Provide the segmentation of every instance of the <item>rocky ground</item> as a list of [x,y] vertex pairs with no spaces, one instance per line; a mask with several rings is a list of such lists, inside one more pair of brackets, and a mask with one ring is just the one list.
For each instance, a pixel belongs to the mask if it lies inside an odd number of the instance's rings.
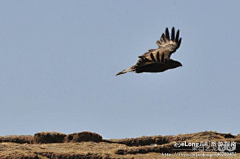
[[[204,132],[189,134],[183,134],[175,136],[145,136],[136,138],[116,139],[103,139],[102,136],[96,133],[89,132],[85,132],[70,134],[64,134],[56,132],[43,132],[37,133],[33,136],[29,135],[15,136],[8,136],[0,137],[0,159],[74,159],[90,159],[97,158],[95,159],[110,158],[160,158],[158,159],[169,158],[177,159],[184,158],[209,158],[216,159],[221,158],[226,159],[240,158],[240,135],[236,135],[220,133],[209,131],[211,132]],[[189,144],[197,144],[195,143],[204,144],[209,144],[195,149]],[[220,146],[223,151],[218,151]]]

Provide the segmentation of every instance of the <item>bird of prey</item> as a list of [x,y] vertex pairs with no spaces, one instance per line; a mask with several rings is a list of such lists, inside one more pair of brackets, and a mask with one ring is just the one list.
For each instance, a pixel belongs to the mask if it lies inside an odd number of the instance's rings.
[[175,30],[173,26],[170,36],[169,31],[167,27],[165,31],[166,32],[161,35],[160,40],[157,40],[158,49],[151,49],[147,52],[140,56],[139,55],[139,59],[136,64],[131,67],[116,74],[116,76],[119,75],[129,72],[133,72],[134,71],[137,73],[150,72],[152,73],[163,72],[169,69],[173,69],[182,66],[180,62],[170,59],[171,54],[173,54],[180,46],[182,38],[179,39],[179,29],[176,34],[175,36]]

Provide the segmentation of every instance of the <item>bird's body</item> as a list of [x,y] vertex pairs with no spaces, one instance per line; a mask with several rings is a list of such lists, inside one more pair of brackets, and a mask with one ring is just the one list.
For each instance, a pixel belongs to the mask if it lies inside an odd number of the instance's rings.
[[155,73],[157,72],[161,72],[181,66],[183,65],[180,62],[170,59],[171,54],[175,52],[179,47],[181,43],[181,37],[179,40],[179,30],[178,30],[175,38],[175,31],[173,26],[171,37],[169,36],[169,32],[167,27],[164,35],[163,33],[161,37],[157,42],[157,45],[160,47],[156,49],[152,49],[140,56],[138,57],[140,58],[135,65],[131,67],[128,69],[122,71],[115,75],[125,74],[123,73],[135,71],[136,73],[149,72]]
[[169,69],[173,69],[177,67],[181,66],[181,63],[177,61],[169,59],[170,60],[167,60],[164,64],[160,63],[159,64],[157,63],[149,64],[139,67],[135,68],[135,72],[138,73],[148,72],[152,73],[163,72]]

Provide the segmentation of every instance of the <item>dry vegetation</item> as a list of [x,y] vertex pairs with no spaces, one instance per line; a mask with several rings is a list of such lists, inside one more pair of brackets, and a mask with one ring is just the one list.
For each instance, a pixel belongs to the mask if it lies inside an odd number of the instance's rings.
[[101,142],[102,140],[102,136],[96,133],[90,132],[84,131],[86,132],[76,133],[75,133],[67,135],[66,140],[65,138],[65,142],[81,142],[86,141]]
[[56,132],[39,132],[41,133],[36,133],[34,136],[33,143],[63,143],[65,139],[66,135],[62,133]]
[[[10,136],[0,137],[0,159],[46,159],[51,158],[58,159],[78,159],[82,158],[87,159],[116,158],[161,158],[159,159],[168,158],[180,159],[185,157],[183,155],[204,154],[216,154],[220,152],[193,152],[179,149],[177,152],[174,148],[174,141],[186,141],[190,142],[211,141],[233,141],[237,143],[237,147],[235,156],[218,157],[203,157],[205,158],[210,158],[214,159],[221,158],[226,159],[240,158],[240,135],[235,136],[230,134],[226,134],[214,132],[203,132],[191,134],[185,134],[174,136],[151,136],[149,137],[145,136],[136,138],[118,139],[109,139],[111,140],[102,139],[102,136],[96,133],[89,132],[85,131],[80,133],[68,134],[68,135],[57,132],[43,132],[37,133],[33,136],[28,135],[18,136]],[[186,158],[204,158],[202,157],[195,157],[191,156]],[[170,155],[172,156],[163,156],[163,154]]]

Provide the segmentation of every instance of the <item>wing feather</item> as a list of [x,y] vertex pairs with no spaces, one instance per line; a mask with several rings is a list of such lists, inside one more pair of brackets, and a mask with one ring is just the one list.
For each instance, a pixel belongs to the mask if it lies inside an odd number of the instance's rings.
[[[158,39],[157,42],[156,42],[159,47],[158,49],[151,49],[147,52],[140,56],[139,57],[139,58],[143,57],[143,56],[147,58],[151,57],[151,52],[155,58],[158,51],[161,55],[161,57],[163,52],[164,54],[164,61],[168,59],[170,59],[171,54],[175,52],[180,46],[181,42],[181,38],[179,39],[180,32],[178,29],[176,35],[175,34],[175,28],[173,27],[170,35],[168,28],[165,29],[165,33],[162,34],[159,41]],[[162,61],[162,58],[161,59]]]
[[158,50],[156,57],[157,55],[157,61],[160,62],[160,59],[159,52]]
[[171,40],[174,41],[175,41],[175,28],[173,26],[171,34]]
[[178,42],[178,49],[181,44],[181,42],[182,38],[180,38]]
[[165,33],[167,39],[170,39],[169,32],[168,28],[166,28]]
[[179,40],[179,29],[177,32],[175,41],[178,42]]
[[150,55],[153,62],[155,62],[156,61],[152,53]]
[[161,61],[163,64],[165,60],[164,57],[164,52],[161,57]]

